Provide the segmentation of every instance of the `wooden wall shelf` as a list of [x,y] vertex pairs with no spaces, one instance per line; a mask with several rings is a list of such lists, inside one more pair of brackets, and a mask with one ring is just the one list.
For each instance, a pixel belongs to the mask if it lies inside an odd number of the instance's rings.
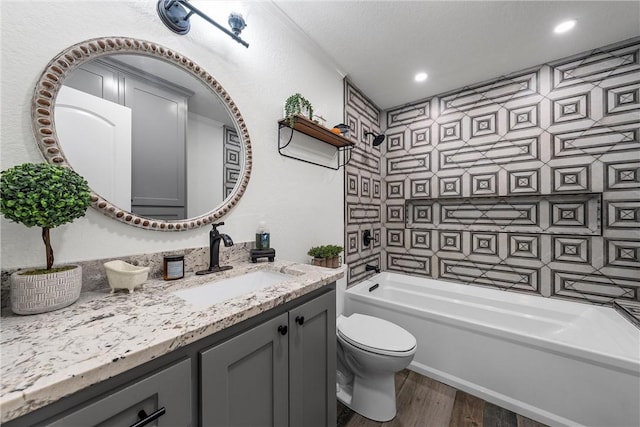
[[[348,163],[350,159],[350,151],[355,145],[355,143],[342,136],[335,133],[329,129],[314,122],[305,117],[299,115],[295,115],[295,122],[293,128],[289,126],[289,119],[282,119],[278,121],[279,126],[278,145],[279,153],[283,156],[331,169],[336,170]],[[290,144],[293,137],[294,130],[333,146],[339,151],[338,162],[337,167],[333,167],[285,154],[282,150]],[[280,145],[280,131],[284,128],[292,129],[291,136],[286,144]],[[349,156],[345,156],[347,151],[349,151]]]
[[[348,147],[352,147],[356,144],[340,135],[333,133],[331,130],[316,123],[303,116],[296,115],[293,129],[331,145],[339,148]],[[278,122],[281,128],[284,127],[289,127],[289,119],[283,119]]]

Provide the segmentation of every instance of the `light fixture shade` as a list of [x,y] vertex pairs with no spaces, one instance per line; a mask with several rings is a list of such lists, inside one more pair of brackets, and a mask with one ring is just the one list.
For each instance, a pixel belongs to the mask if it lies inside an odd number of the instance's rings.
[[246,26],[246,23],[241,13],[233,12],[229,15],[228,23],[233,33],[238,36]]

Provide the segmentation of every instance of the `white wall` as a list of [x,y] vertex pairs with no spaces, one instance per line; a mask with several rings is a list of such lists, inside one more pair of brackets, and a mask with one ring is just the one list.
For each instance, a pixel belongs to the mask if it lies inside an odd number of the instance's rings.
[[[250,241],[260,220],[266,220],[272,234],[271,241],[281,259],[307,261],[306,251],[312,245],[343,242],[343,172],[325,169],[281,157],[277,151],[277,120],[281,117],[284,100],[295,92],[302,92],[330,124],[342,122],[343,112],[342,75],[307,42],[301,34],[289,29],[270,3],[252,2],[245,5],[248,26],[241,36],[252,45],[246,49],[197,16],[192,17],[192,31],[186,36],[175,35],[161,23],[156,13],[156,0],[100,1],[2,1],[0,5],[2,54],[1,71],[1,169],[25,162],[41,162],[42,158],[32,135],[30,120],[30,101],[35,83],[50,59],[62,50],[78,42],[95,37],[124,36],[150,40],[180,52],[201,65],[215,77],[231,95],[242,113],[250,133],[254,156],[254,165],[248,188],[239,204],[225,217],[223,230],[236,241]],[[173,233],[143,230],[117,222],[90,208],[85,217],[53,230],[52,235],[57,263],[203,246],[208,244],[208,228]],[[39,230],[1,219],[1,267],[8,268],[36,266],[44,264],[44,250]],[[221,13],[213,18],[225,25],[225,16],[234,8],[224,2],[194,0],[200,9]]]

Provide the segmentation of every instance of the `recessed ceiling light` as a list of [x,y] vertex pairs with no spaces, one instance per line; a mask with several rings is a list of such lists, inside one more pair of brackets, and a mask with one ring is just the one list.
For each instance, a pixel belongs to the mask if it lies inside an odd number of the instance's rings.
[[576,21],[574,20],[567,20],[557,25],[554,29],[554,33],[559,34],[564,33],[570,30],[576,25]]
[[420,72],[415,75],[414,80],[417,82],[422,82],[426,80],[427,80],[428,74],[424,72]]

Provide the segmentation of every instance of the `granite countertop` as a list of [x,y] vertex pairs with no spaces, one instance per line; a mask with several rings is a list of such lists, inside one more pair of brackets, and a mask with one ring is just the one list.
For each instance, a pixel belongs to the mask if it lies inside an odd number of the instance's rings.
[[[232,270],[205,276],[190,275],[179,281],[149,280],[132,294],[122,290],[110,295],[109,290],[84,293],[74,305],[52,312],[29,316],[2,315],[1,350],[0,422],[5,422],[23,415],[86,387],[95,384],[280,305],[327,285],[342,277],[343,271],[284,261],[277,261],[272,263],[237,262]],[[276,271],[296,276],[277,285],[231,299],[206,308],[197,307],[170,293],[219,279],[245,274],[257,270]]]

